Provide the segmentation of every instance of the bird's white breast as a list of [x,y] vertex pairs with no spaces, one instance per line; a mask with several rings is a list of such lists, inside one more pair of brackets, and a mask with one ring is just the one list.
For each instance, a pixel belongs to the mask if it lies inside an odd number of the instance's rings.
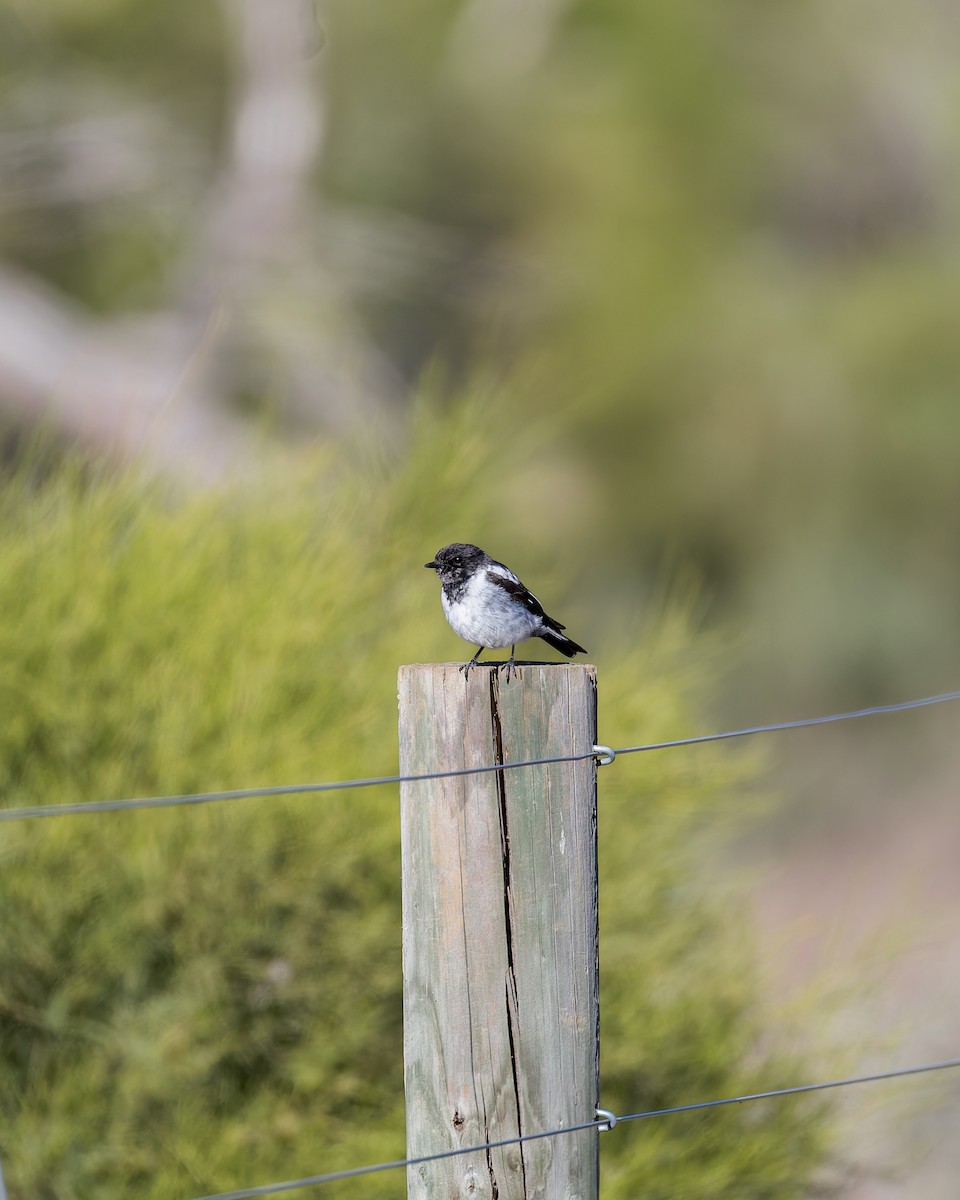
[[451,601],[442,591],[441,600],[447,620],[458,636],[475,645],[491,649],[511,646],[532,636],[541,626],[541,620],[527,610],[500,587],[488,579],[485,571],[481,570],[469,580],[459,600]]

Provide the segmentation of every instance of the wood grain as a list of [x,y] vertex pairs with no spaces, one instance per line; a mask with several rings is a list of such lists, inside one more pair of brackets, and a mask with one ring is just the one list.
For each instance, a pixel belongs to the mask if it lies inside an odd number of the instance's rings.
[[[591,1121],[598,1098],[598,1028],[596,820],[596,765],[588,760],[405,785],[401,789],[403,877],[404,1044],[408,1156],[415,1156]],[[466,682],[456,663],[404,666],[399,675],[401,773],[419,773],[589,751],[596,740],[596,676],[592,665],[521,665],[509,682],[497,667],[476,668]],[[591,1130],[409,1168],[408,1197],[509,1200],[597,1200],[597,1133]]]

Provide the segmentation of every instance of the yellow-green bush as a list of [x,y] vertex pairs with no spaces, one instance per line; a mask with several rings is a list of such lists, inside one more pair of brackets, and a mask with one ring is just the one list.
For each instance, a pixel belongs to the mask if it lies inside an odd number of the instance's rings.
[[[174,1200],[399,1156],[403,1149],[398,819],[393,787],[321,795],[246,799],[192,807],[27,821],[0,826],[0,1150],[13,1200]],[[326,461],[214,495],[185,498],[86,467],[8,479],[0,494],[0,791],[5,806],[325,780],[388,772],[395,768],[395,671],[400,662],[467,656],[442,620],[435,580],[420,567],[444,541],[473,538],[520,565],[546,596],[562,600],[564,569],[546,560],[563,539],[558,529],[524,545],[491,483],[522,471],[521,454],[494,447],[479,402],[441,418],[422,413],[403,466]],[[727,892],[701,883],[719,821],[742,813],[745,766],[726,750],[626,758],[601,776],[603,1100],[622,1112],[795,1081],[796,1073],[754,1013],[750,952]],[[604,1141],[605,1197],[800,1197],[823,1159],[826,1128],[822,1110],[796,1101],[625,1127]],[[711,669],[684,613],[675,607],[623,637],[603,630],[572,602],[554,604],[599,662],[602,736],[615,744],[690,730]],[[398,1171],[330,1189],[330,1195],[403,1196],[405,1177]]]

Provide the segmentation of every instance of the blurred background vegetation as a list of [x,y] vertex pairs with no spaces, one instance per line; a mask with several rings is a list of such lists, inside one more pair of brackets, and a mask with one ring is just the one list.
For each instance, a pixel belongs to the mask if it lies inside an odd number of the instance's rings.
[[396,3],[228,0],[199,7],[180,0],[149,8],[129,0],[8,0],[1,10],[0,400],[14,421],[53,419],[77,435],[205,476],[231,470],[249,447],[250,417],[288,447],[312,435],[376,437],[402,455],[413,384],[437,360],[456,378],[492,370],[514,396],[513,422],[549,430],[541,456],[513,481],[519,520],[532,527],[551,511],[567,544],[593,546],[591,567],[628,607],[670,564],[694,564],[719,615],[744,623],[759,681],[804,701],[945,683],[960,659],[954,616],[960,601],[959,343],[954,330],[960,287],[956,13],[934,0],[920,0],[909,15],[888,0],[798,4],[536,0],[519,12],[504,0],[402,0]]
[[[227,0],[147,6],[127,0],[6,0],[0,6],[0,430],[8,477],[4,495],[4,795],[8,804],[362,773],[387,750],[396,663],[460,651],[444,628],[425,622],[421,563],[445,540],[476,539],[565,602],[602,670],[606,741],[699,731],[707,720],[774,719],[949,689],[960,675],[960,404],[957,12],[936,0],[710,4],[707,0],[392,0]],[[396,1089],[364,1099],[364,1079],[393,1068],[393,888],[390,825],[345,842],[349,818],[290,801],[265,814],[147,815],[119,824],[28,827],[5,840],[4,890],[19,894],[3,975],[13,988],[5,1112],[22,1111],[8,1149],[14,1196],[177,1195],[306,1170],[343,1133],[344,1162],[397,1151],[316,1108],[336,1076],[398,1128]],[[823,882],[885,867],[930,800],[930,846],[957,844],[951,718],[785,746],[780,816],[738,844],[782,867],[798,840],[811,849],[800,875],[757,893],[762,924],[793,887],[801,896],[783,922],[829,895],[828,922],[847,901]],[[287,913],[302,954],[321,920],[339,923],[326,972],[344,976],[317,1028],[340,1029],[366,962],[376,962],[369,1070],[327,1071],[317,1030],[290,1129],[309,1112],[311,1138],[250,1133],[258,1093],[231,1135],[203,1123],[214,1094],[229,1100],[274,1069],[235,1062],[229,1086],[218,1071],[231,1052],[201,1032],[217,1005],[283,986],[293,950],[272,950]],[[186,921],[209,904],[223,922],[278,875],[259,930],[216,935],[216,922]],[[718,755],[675,804],[734,788]],[[68,461],[60,467],[17,469],[38,428]],[[139,1114],[163,1111],[166,1166],[145,1150]],[[124,1092],[154,1073],[138,1054],[169,1065],[157,1097]],[[385,590],[397,612],[395,634],[374,629]],[[297,963],[290,1021],[314,990]],[[91,1113],[89,1138],[49,1114]],[[721,986],[738,954],[727,946],[711,966]],[[701,871],[677,832],[679,877]],[[235,1055],[258,1017],[237,1011]],[[918,990],[960,995],[956,973]],[[158,490],[122,483],[131,462]],[[744,1046],[757,1030],[734,1003]],[[227,845],[231,885],[215,887]],[[351,895],[355,873],[378,895]],[[676,644],[669,670],[650,663]],[[261,1062],[277,1058],[272,1027]],[[728,1081],[701,1074],[701,1093]]]

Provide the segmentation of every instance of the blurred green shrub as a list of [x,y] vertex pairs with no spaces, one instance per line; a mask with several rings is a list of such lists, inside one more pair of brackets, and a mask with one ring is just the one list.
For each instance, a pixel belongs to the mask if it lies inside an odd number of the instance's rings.
[[[330,795],[256,799],[153,811],[4,824],[0,845],[0,1148],[12,1200],[172,1200],[396,1157],[403,1152],[398,819],[393,788]],[[299,470],[190,500],[86,466],[7,479],[0,493],[0,791],[7,806],[344,778],[394,769],[396,667],[405,661],[466,653],[442,621],[434,583],[419,566],[446,540],[474,537],[505,557],[514,536],[488,479],[521,468],[521,450],[503,451],[487,431],[491,398],[439,418],[422,409],[406,462],[398,468],[318,457]],[[627,759],[601,778],[603,1100],[623,1112],[795,1081],[797,1066],[758,1019],[751,953],[736,902],[698,883],[725,825],[743,819],[747,763],[720,749]],[[828,1129],[821,1106],[791,1101],[627,1128],[604,1142],[605,1197],[801,1197],[823,1161]],[[601,727],[613,744],[691,729],[711,673],[709,648],[695,640],[688,613],[676,604],[617,642],[565,607],[571,628],[600,651]],[[333,1195],[402,1196],[406,1185],[401,1171],[345,1185]],[[539,578],[535,560],[561,544],[557,536],[530,553],[530,578]]]

